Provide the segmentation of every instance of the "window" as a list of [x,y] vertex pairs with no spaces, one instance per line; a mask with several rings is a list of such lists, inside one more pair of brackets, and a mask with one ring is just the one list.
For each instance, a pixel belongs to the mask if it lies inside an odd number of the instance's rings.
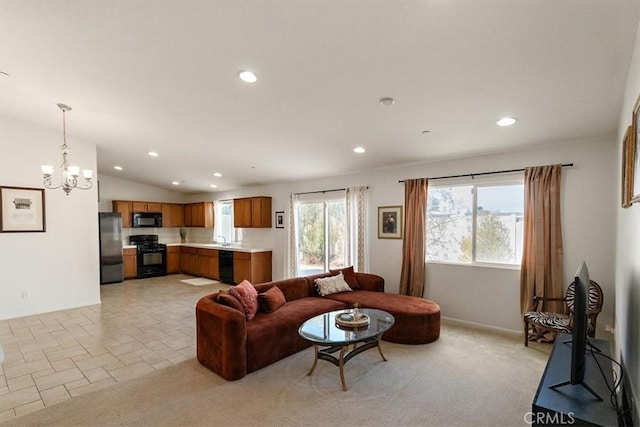
[[228,242],[240,241],[241,239],[240,230],[236,230],[234,227],[233,210],[233,200],[222,200],[220,201],[216,201],[215,206],[215,216],[214,241],[222,242],[222,236]]
[[306,276],[334,269],[345,267],[346,251],[346,203],[344,197],[335,199],[299,201],[296,206],[298,221],[298,264],[297,268],[300,275]]
[[428,192],[427,213],[427,261],[438,262],[471,264],[475,263],[517,265],[521,263],[523,231],[524,189],[523,183],[513,183],[504,184],[481,184],[430,188]]

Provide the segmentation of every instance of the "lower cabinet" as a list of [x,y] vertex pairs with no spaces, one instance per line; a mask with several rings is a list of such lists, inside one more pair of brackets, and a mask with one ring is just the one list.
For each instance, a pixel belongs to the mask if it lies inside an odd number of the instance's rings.
[[218,250],[212,249],[198,249],[197,259],[198,269],[197,274],[202,277],[205,277],[217,280],[219,279],[219,273]]
[[124,280],[125,279],[137,278],[137,249],[133,248],[124,248],[123,251],[124,276]]
[[180,256],[181,248],[178,246],[167,246],[167,261],[166,259],[167,266],[167,274],[175,274],[181,272],[181,261]]
[[198,275],[198,249],[194,248],[186,247],[181,247],[181,265],[183,273],[187,274]]
[[234,254],[234,281],[236,284],[241,282],[246,279],[253,284],[258,284],[272,281],[272,252],[242,252],[236,251]]

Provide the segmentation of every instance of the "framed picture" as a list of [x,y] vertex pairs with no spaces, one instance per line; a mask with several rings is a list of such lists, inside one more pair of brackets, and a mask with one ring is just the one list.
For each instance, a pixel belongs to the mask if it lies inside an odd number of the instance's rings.
[[378,208],[378,238],[383,239],[402,239],[403,226],[402,221],[403,221],[402,206],[383,206]]
[[631,200],[633,197],[633,151],[634,146],[633,145],[634,141],[633,134],[633,126],[629,126],[624,136],[622,152],[622,185],[621,204],[623,208],[627,208],[632,205]]
[[632,188],[632,196],[631,203],[640,203],[640,96],[639,96],[633,111],[632,132],[631,131],[633,140],[629,139],[631,147],[630,152],[630,158],[632,162],[631,182]]
[[285,228],[284,223],[284,212],[282,211],[277,211],[279,212],[275,212],[275,228],[281,228],[281,229]]
[[44,189],[0,186],[0,232],[45,232],[45,208]]

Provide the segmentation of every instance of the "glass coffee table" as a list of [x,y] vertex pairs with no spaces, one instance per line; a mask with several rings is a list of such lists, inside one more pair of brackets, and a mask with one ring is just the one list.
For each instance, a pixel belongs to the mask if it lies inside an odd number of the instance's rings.
[[[380,343],[383,333],[390,329],[395,322],[394,316],[385,311],[374,309],[359,308],[359,313],[364,314],[369,317],[369,322],[366,326],[352,327],[345,327],[338,324],[335,317],[346,314],[353,314],[354,309],[346,309],[329,312],[314,317],[304,322],[298,330],[299,335],[306,340],[310,341],[313,345],[315,355],[313,364],[307,375],[311,375],[317,364],[318,359],[325,360],[339,367],[340,377],[343,391],[347,390],[344,374],[344,365],[355,356],[369,349],[377,347],[381,357],[385,361],[387,360],[382,352]],[[332,353],[339,352],[339,356],[335,357]],[[349,350],[350,345],[354,347]]]

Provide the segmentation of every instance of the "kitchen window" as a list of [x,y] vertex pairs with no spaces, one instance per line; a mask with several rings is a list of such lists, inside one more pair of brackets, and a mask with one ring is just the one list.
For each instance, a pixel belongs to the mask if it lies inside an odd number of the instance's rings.
[[521,262],[523,233],[524,185],[520,180],[506,183],[495,183],[434,187],[428,189],[427,216],[427,261],[457,264],[519,266]]
[[215,224],[213,240],[219,243],[222,243],[223,239],[227,242],[238,242],[242,240],[241,230],[234,228],[233,207],[233,200],[222,200],[215,202]]

